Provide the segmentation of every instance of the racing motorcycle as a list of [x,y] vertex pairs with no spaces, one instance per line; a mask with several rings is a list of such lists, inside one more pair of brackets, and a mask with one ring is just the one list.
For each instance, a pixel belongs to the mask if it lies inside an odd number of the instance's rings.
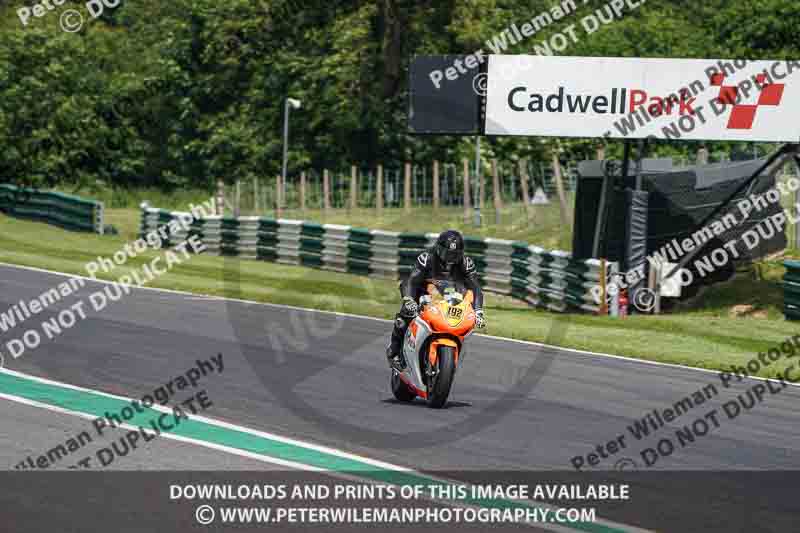
[[464,360],[464,341],[473,331],[476,318],[472,305],[473,291],[464,291],[447,281],[437,281],[427,285],[427,293],[419,299],[420,313],[408,326],[404,340],[403,351],[407,365],[401,373],[393,368],[390,383],[395,398],[408,403],[418,396],[426,400],[428,407],[441,408],[446,404],[456,372]]

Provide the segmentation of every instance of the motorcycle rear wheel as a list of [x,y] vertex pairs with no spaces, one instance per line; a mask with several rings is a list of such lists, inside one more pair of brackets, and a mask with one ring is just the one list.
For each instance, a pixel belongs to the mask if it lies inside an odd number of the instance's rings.
[[451,388],[453,382],[455,371],[455,349],[450,346],[437,346],[437,361],[436,368],[438,371],[434,377],[430,378],[433,382],[429,384],[428,388],[427,405],[432,408],[441,408],[446,404]]
[[393,370],[392,371],[390,383],[393,395],[398,401],[405,402],[411,402],[416,396],[405,383],[401,380],[397,371]]

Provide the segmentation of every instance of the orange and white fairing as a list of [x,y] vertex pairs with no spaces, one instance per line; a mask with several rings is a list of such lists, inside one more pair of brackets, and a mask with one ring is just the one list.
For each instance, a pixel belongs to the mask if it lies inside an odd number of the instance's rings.
[[[461,366],[465,340],[474,328],[476,317],[472,304],[474,297],[472,291],[467,291],[466,296],[459,293],[450,293],[446,296],[442,296],[433,284],[428,284],[428,291],[431,300],[423,306],[420,315],[409,325],[404,342],[404,355],[408,363],[407,368],[398,376],[419,396],[426,399],[427,395],[422,363],[426,357],[431,365],[435,365],[437,356],[437,348],[442,345],[451,346],[455,351],[456,366]],[[426,354],[421,352],[427,340],[432,337],[427,346]]]

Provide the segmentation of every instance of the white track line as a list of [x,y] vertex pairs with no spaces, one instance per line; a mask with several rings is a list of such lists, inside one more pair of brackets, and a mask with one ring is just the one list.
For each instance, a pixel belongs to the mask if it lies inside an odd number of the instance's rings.
[[[256,460],[262,462],[299,470],[316,471],[322,472],[323,470],[307,465],[279,459],[264,455],[257,454],[236,448],[186,437],[166,432],[162,432],[159,436],[171,440],[197,445]],[[76,411],[4,393],[0,393],[0,398],[62,414],[70,415],[89,420],[93,420],[98,417],[80,411]],[[139,427],[124,423],[117,424],[117,428],[122,428],[133,431],[138,431]],[[9,371],[0,368],[0,373]]]
[[[514,339],[481,334],[475,334],[481,337],[493,340],[546,348],[587,356],[608,358],[627,362],[708,373],[718,375],[721,371],[670,363],[640,359],[630,357],[556,346],[538,342]],[[131,289],[136,289],[169,293],[186,296],[190,299],[201,297],[206,298],[230,301],[252,305],[258,305],[282,309],[289,309],[302,312],[326,314],[343,317],[392,323],[392,320],[341,312],[304,308],[290,305],[262,302],[212,295],[199,295],[195,293],[170,289],[131,285]],[[111,284],[115,282],[33,267],[23,266],[0,262],[0,266],[40,272],[67,277],[79,278],[93,282],[105,284]],[[748,379],[767,381],[766,377],[748,376]],[[794,383],[786,382],[790,385],[800,388],[800,383]]]
[[[407,468],[321,445],[306,442],[199,415],[192,414],[190,418],[210,425],[233,430],[350,460],[361,462],[377,468],[416,475],[423,479],[427,479],[454,485],[465,484],[464,482],[438,477]],[[360,477],[356,474],[346,474],[342,472],[315,467],[304,463],[298,463],[198,439],[162,432],[159,436],[167,439],[199,446],[267,463],[303,471],[319,472],[329,476],[363,483],[380,484],[385,482]],[[48,379],[0,367],[0,372],[50,385],[130,402],[131,398]],[[96,416],[81,411],[77,411],[13,395],[0,392],[0,398],[62,414],[70,415],[89,420],[96,420]],[[524,522],[515,524],[558,532],[574,532],[576,529],[567,525],[545,522]],[[636,532],[650,533],[646,530],[598,518],[592,523]],[[447,499],[433,498],[425,498],[450,506],[479,508],[479,506]],[[509,501],[555,510],[556,506],[541,502],[513,500]],[[166,413],[173,413],[169,407],[153,403],[151,409]],[[123,422],[116,427],[138,432],[138,427]]]
[[[346,459],[361,462],[377,468],[408,472],[412,472],[411,469],[388,463],[374,460],[369,458],[335,449],[250,428],[199,415],[194,414],[189,418],[223,428],[250,434],[256,436],[315,451],[332,455]],[[9,369],[0,368],[0,372],[35,381],[45,384],[129,402],[134,399],[123,396],[52,380]],[[172,409],[158,404],[152,404],[151,409],[165,413],[173,413]],[[82,414],[84,418],[95,419],[94,416]],[[7,398],[11,395],[0,394],[0,396]],[[55,409],[62,409],[57,407],[51,406]],[[131,430],[138,428],[131,426]]]

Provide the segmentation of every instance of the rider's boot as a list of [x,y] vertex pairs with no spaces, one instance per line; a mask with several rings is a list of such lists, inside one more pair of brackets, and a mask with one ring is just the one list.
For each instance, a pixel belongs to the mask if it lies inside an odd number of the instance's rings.
[[395,326],[392,332],[391,339],[386,351],[387,359],[391,367],[401,373],[406,367],[406,363],[403,356],[402,349],[402,343],[405,332],[405,323],[399,316],[395,321]]

